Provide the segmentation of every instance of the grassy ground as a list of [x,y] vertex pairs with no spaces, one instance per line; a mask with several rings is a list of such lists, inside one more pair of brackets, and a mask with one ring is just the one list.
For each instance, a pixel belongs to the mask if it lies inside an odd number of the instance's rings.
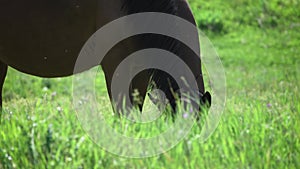
[[[233,31],[222,33],[208,32],[208,36],[216,47],[225,68],[227,81],[227,100],[226,107],[219,126],[207,142],[201,144],[196,139],[199,134],[199,129],[196,125],[186,138],[171,150],[161,155],[144,159],[128,159],[116,156],[104,151],[90,140],[81,128],[71,104],[72,94],[72,77],[57,79],[42,79],[22,74],[12,69],[9,70],[7,80],[4,87],[4,109],[0,132],[0,168],[129,168],[300,168],[300,71],[300,41],[299,26],[283,26],[264,28],[257,26],[240,26],[236,25]],[[104,80],[99,85],[99,98],[103,99],[103,106],[108,107],[108,100]],[[103,80],[103,73],[98,77]]]

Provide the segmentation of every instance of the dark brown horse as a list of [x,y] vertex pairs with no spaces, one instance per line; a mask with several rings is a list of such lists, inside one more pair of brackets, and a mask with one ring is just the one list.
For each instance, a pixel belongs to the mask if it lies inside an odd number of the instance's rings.
[[[82,47],[92,34],[97,30],[108,23],[118,18],[131,14],[142,12],[161,12],[178,16],[195,24],[193,16],[186,0],[25,0],[0,0],[0,83],[1,91],[4,82],[8,66],[28,74],[47,78],[68,76],[73,74],[74,66],[79,53]],[[202,102],[211,102],[210,94],[205,91],[203,82],[200,58],[183,44],[176,40],[160,35],[147,34],[133,37],[122,41],[112,48],[101,63],[102,68],[105,74],[106,82],[110,98],[112,99],[110,90],[113,73],[119,63],[128,55],[143,48],[159,48],[169,50],[177,55],[189,66],[197,80],[198,90],[201,95]],[[170,75],[158,70],[149,70],[139,73],[132,81],[130,91],[131,94],[136,88],[142,101],[138,105],[141,109],[148,87],[150,80],[156,83],[158,88],[165,92],[167,98],[175,110],[175,96],[172,92],[179,88]],[[191,36],[198,36],[197,32],[191,32]],[[1,96],[1,106],[2,104],[2,94]]]

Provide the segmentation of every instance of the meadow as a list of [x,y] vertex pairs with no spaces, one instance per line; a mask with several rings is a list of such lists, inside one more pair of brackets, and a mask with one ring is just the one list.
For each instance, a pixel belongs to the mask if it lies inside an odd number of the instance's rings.
[[[226,72],[227,94],[226,107],[218,127],[211,137],[204,143],[200,143],[197,139],[200,131],[199,126],[195,125],[188,136],[172,149],[160,155],[147,158],[124,158],[105,151],[95,144],[83,130],[72,106],[72,77],[51,79],[40,78],[27,75],[10,68],[3,91],[4,108],[0,125],[0,168],[123,168],[172,168],[176,169],[195,168],[300,168],[300,45],[300,0],[289,0],[285,1],[275,0],[266,1],[260,0],[249,1],[241,0],[232,1],[226,0],[213,0],[208,2],[201,0],[189,0],[199,27],[203,30],[212,42],[220,57]],[[105,85],[103,72],[99,72],[97,87],[98,97],[102,106],[107,108],[107,113],[111,109]],[[147,131],[154,136],[157,131]],[[139,130],[148,129],[144,127]]]

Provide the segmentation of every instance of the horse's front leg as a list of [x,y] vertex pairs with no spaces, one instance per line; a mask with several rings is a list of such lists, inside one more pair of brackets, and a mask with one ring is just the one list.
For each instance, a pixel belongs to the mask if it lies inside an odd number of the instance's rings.
[[7,68],[8,68],[7,64],[6,64],[1,61],[0,62],[0,105],[2,109],[2,90],[5,79],[7,72]]
[[[123,91],[123,93],[117,93],[118,97],[112,95],[112,79],[114,71],[110,67],[106,67],[106,65],[102,66],[105,76],[106,84],[109,96],[110,99],[113,107],[113,109],[117,115],[126,114],[128,115],[133,108],[138,108],[141,112],[143,107],[145,97],[147,92],[149,77],[148,73],[146,71],[140,73],[132,79],[131,83],[127,91]],[[130,100],[124,100],[124,95],[128,95]],[[118,82],[121,84],[122,86],[122,82]]]
[[129,89],[130,99],[133,106],[138,106],[138,107],[141,113],[142,111],[144,102],[147,91],[150,78],[149,73],[146,71],[142,71],[132,79],[131,84]]

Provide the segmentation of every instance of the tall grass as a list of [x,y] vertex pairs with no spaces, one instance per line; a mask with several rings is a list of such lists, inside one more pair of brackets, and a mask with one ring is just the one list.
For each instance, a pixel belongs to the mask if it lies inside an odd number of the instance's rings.
[[[217,50],[225,67],[227,80],[227,104],[221,121],[215,133],[204,143],[199,143],[199,135],[200,129],[196,124],[188,136],[172,149],[160,155],[143,159],[129,159],[117,156],[105,151],[96,145],[83,130],[72,107],[72,77],[55,79],[44,79],[26,75],[9,68],[9,70],[3,93],[4,101],[4,109],[0,126],[0,168],[180,168],[290,168],[300,168],[300,123],[300,97],[299,93],[300,81],[300,49],[300,39],[297,27],[280,26],[263,28],[249,24],[240,24],[240,26],[230,29],[226,33],[216,34],[206,30]],[[97,84],[99,104],[109,112],[111,109],[105,85],[103,73],[99,73]],[[245,1],[232,1],[232,5],[240,5],[241,9],[250,7]],[[152,130],[149,126],[139,129],[151,135],[156,135],[158,131]],[[240,13],[232,11],[233,17],[243,17]],[[287,25],[298,22],[293,19],[289,21],[285,21]],[[203,2],[203,6],[207,5],[214,6],[214,3]],[[202,6],[201,2],[193,5],[194,12],[196,12],[195,5]],[[115,128],[124,131],[124,125]]]

